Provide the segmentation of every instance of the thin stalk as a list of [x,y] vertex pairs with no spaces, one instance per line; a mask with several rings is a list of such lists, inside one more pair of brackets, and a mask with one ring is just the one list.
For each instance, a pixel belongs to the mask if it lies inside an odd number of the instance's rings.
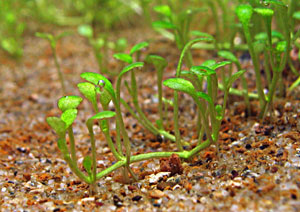
[[97,168],[96,155],[96,150],[95,139],[93,129],[92,127],[88,127],[89,132],[90,136],[91,143],[92,159],[92,182],[94,183],[96,180],[96,172],[97,174],[96,170]]
[[58,75],[59,75],[59,79],[61,84],[64,95],[66,94],[66,90],[64,80],[63,74],[62,74],[60,66],[58,62],[58,61],[55,48],[52,47],[52,50],[55,63]]
[[[130,163],[140,162],[140,161],[157,158],[161,158],[168,157],[172,156],[172,154],[177,154],[180,158],[187,159],[191,158],[202,150],[206,148],[211,144],[209,140],[207,140],[198,145],[193,149],[189,151],[175,152],[154,152],[142,154],[131,156],[130,161]],[[107,168],[99,173],[97,175],[96,179],[98,180],[103,177],[107,175],[113,171],[126,165],[126,160],[120,160],[111,166]]]
[[73,129],[71,125],[68,129],[68,133],[70,142],[70,151],[72,160],[76,163],[77,159],[76,154],[75,141],[73,131]]
[[256,85],[259,99],[260,105],[261,109],[265,103],[266,102],[265,97],[262,86],[261,76],[259,66],[259,62],[256,53],[255,53],[251,37],[250,32],[248,27],[243,27],[245,36],[246,38],[249,49],[249,52],[251,56],[254,67],[255,72],[256,76]]
[[[233,95],[242,96],[243,98],[244,94],[244,91],[233,88],[230,88],[229,90],[229,94]],[[249,92],[248,94],[249,98],[253,99],[257,99],[259,98],[257,93],[253,93]],[[225,89],[223,84],[222,83],[218,83],[218,88],[223,91],[225,90],[223,89]]]

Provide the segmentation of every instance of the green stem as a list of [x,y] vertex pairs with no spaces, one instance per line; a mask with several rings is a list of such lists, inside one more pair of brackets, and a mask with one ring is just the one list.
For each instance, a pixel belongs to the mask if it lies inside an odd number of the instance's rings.
[[60,66],[58,62],[58,61],[55,48],[52,47],[52,50],[55,63],[58,75],[59,75],[59,79],[61,83],[62,88],[64,95],[66,94],[66,90],[64,80],[63,74],[62,74]]
[[78,161],[77,160],[76,154],[75,141],[73,131],[73,129],[71,125],[68,129],[68,133],[70,141],[70,147],[71,157],[74,162]]

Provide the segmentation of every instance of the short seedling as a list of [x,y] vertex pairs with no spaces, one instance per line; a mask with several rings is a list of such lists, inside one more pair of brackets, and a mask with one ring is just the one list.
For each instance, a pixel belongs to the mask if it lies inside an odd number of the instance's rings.
[[64,32],[56,36],[53,35],[48,33],[43,33],[37,32],[35,35],[38,37],[45,39],[49,41],[51,47],[54,60],[57,71],[62,88],[64,94],[66,94],[66,90],[64,78],[63,74],[61,70],[60,64],[59,64],[56,52],[56,47],[58,40],[59,40],[63,37],[70,35],[70,33],[68,32]]

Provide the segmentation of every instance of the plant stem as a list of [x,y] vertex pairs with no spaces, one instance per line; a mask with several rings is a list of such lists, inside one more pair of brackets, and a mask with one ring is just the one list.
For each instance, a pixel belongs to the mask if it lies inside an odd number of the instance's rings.
[[58,75],[59,75],[59,80],[60,80],[64,96],[65,94],[66,96],[66,90],[64,80],[63,74],[62,74],[60,66],[58,62],[58,61],[55,48],[52,47],[52,50],[55,63]]
[[73,129],[71,125],[68,129],[68,133],[70,142],[70,147],[71,157],[74,162],[78,161],[77,160],[76,153],[75,145],[75,141],[73,131]]

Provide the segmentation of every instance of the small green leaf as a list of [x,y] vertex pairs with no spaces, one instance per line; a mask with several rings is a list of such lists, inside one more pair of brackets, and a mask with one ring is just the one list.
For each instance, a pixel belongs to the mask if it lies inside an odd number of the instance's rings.
[[209,76],[217,73],[212,69],[206,66],[193,66],[193,68],[192,66],[190,70],[192,70],[190,71],[198,75],[199,76]]
[[166,60],[162,57],[157,55],[148,55],[145,60],[148,63],[152,63],[155,67],[158,70],[156,71],[164,70],[162,69],[166,68],[167,64],[168,64]]
[[275,37],[273,38],[278,38],[279,40],[283,40],[284,38],[283,34],[278,31],[274,30],[272,30],[272,38]]
[[100,92],[100,101],[102,105],[108,106],[108,105],[112,99],[108,91],[107,90],[103,90],[105,91]]
[[280,0],[265,0],[262,2],[266,5],[270,4],[282,6],[287,6]]
[[235,81],[242,75],[246,72],[245,70],[241,70],[235,73],[228,79],[227,80],[226,84],[226,88],[229,89],[231,88],[234,81]]
[[95,85],[92,84],[88,82],[85,82],[77,84],[77,88],[78,87],[80,92],[93,104],[97,104],[96,96]]
[[216,114],[216,118],[219,122],[220,121],[223,119],[223,114],[222,116],[223,110],[221,105],[217,105],[215,106]]
[[171,78],[164,81],[163,84],[164,85],[174,90],[183,92],[188,94],[195,98],[197,94],[195,93],[197,93],[193,85],[190,81],[180,78]]
[[170,22],[166,21],[154,21],[153,23],[152,21],[152,26],[155,28],[172,29],[176,29],[176,26]]
[[115,93],[112,85],[110,81],[105,77],[97,73],[89,72],[85,72],[81,74],[80,73],[80,77],[92,83],[97,86],[101,86],[102,87],[108,91],[110,95],[114,97],[115,95]]
[[215,70],[221,67],[228,65],[232,63],[231,61],[222,61],[218,63],[217,63],[210,68],[214,70]]
[[263,7],[259,7],[261,8],[254,8],[254,11],[260,15],[264,17],[272,17],[274,13],[274,11],[272,9]]
[[192,31],[191,30],[191,35],[193,35],[199,37],[204,37],[209,38],[213,40],[215,40],[213,36],[207,33],[198,31],[196,30]]
[[147,42],[141,42],[132,47],[130,51],[130,55],[132,55],[136,52],[142,50],[144,48],[149,46],[149,43]]
[[156,11],[156,12],[168,17],[171,17],[172,13],[170,7],[167,5],[159,5],[154,7],[154,11]]
[[61,98],[60,98],[58,102],[58,108],[63,112],[68,109],[73,109],[77,108],[80,103],[81,103],[82,99],[81,97],[77,96],[66,96]]
[[61,120],[65,122],[66,124],[66,128],[69,128],[69,125],[70,127],[76,118],[77,116],[77,109],[68,109],[64,111],[61,116]]
[[201,65],[202,66],[206,66],[210,68],[216,64],[216,61],[214,60],[208,60],[204,61]]
[[118,78],[123,76],[123,75],[129,71],[133,70],[135,68],[141,67],[145,64],[142,62],[137,62],[133,63],[129,65],[124,68],[123,69],[120,73],[118,77]]
[[113,57],[118,60],[123,61],[123,62],[131,64],[133,61],[132,57],[129,55],[125,53],[116,53],[118,54],[114,54]]
[[276,47],[276,51],[280,52],[281,53],[286,51],[287,43],[286,41],[281,41],[277,43]]
[[66,130],[66,123],[64,121],[57,117],[48,117],[46,120],[47,122],[60,138],[63,138],[65,136]]
[[54,39],[53,35],[48,33],[46,33],[36,32],[35,35],[37,37],[48,40],[49,41],[53,41]]
[[225,50],[223,51],[218,51],[218,56],[222,57],[235,63],[239,63],[239,61],[237,57],[232,53],[229,51],[225,51]]
[[300,11],[298,11],[294,13],[293,16],[294,19],[300,20]]
[[83,36],[88,38],[92,38],[93,36],[93,30],[91,26],[89,25],[83,24],[85,25],[80,25],[78,28],[78,33]]
[[205,100],[211,104],[213,103],[212,98],[207,94],[203,92],[197,92],[197,97],[201,98]]
[[242,4],[238,6],[237,7],[235,11],[237,15],[239,20],[244,26],[248,26],[250,22],[253,12],[253,9],[251,5],[246,4]]
[[86,156],[85,158],[84,156],[83,165],[85,169],[89,176],[90,175],[92,174],[92,160],[90,156]]
[[98,113],[87,120],[86,124],[90,132],[92,130],[93,120],[101,120],[111,118],[115,116],[116,114],[115,112],[111,111],[102,111]]
[[68,149],[65,138],[59,138],[57,141],[57,145],[59,149],[64,155],[69,154]]

